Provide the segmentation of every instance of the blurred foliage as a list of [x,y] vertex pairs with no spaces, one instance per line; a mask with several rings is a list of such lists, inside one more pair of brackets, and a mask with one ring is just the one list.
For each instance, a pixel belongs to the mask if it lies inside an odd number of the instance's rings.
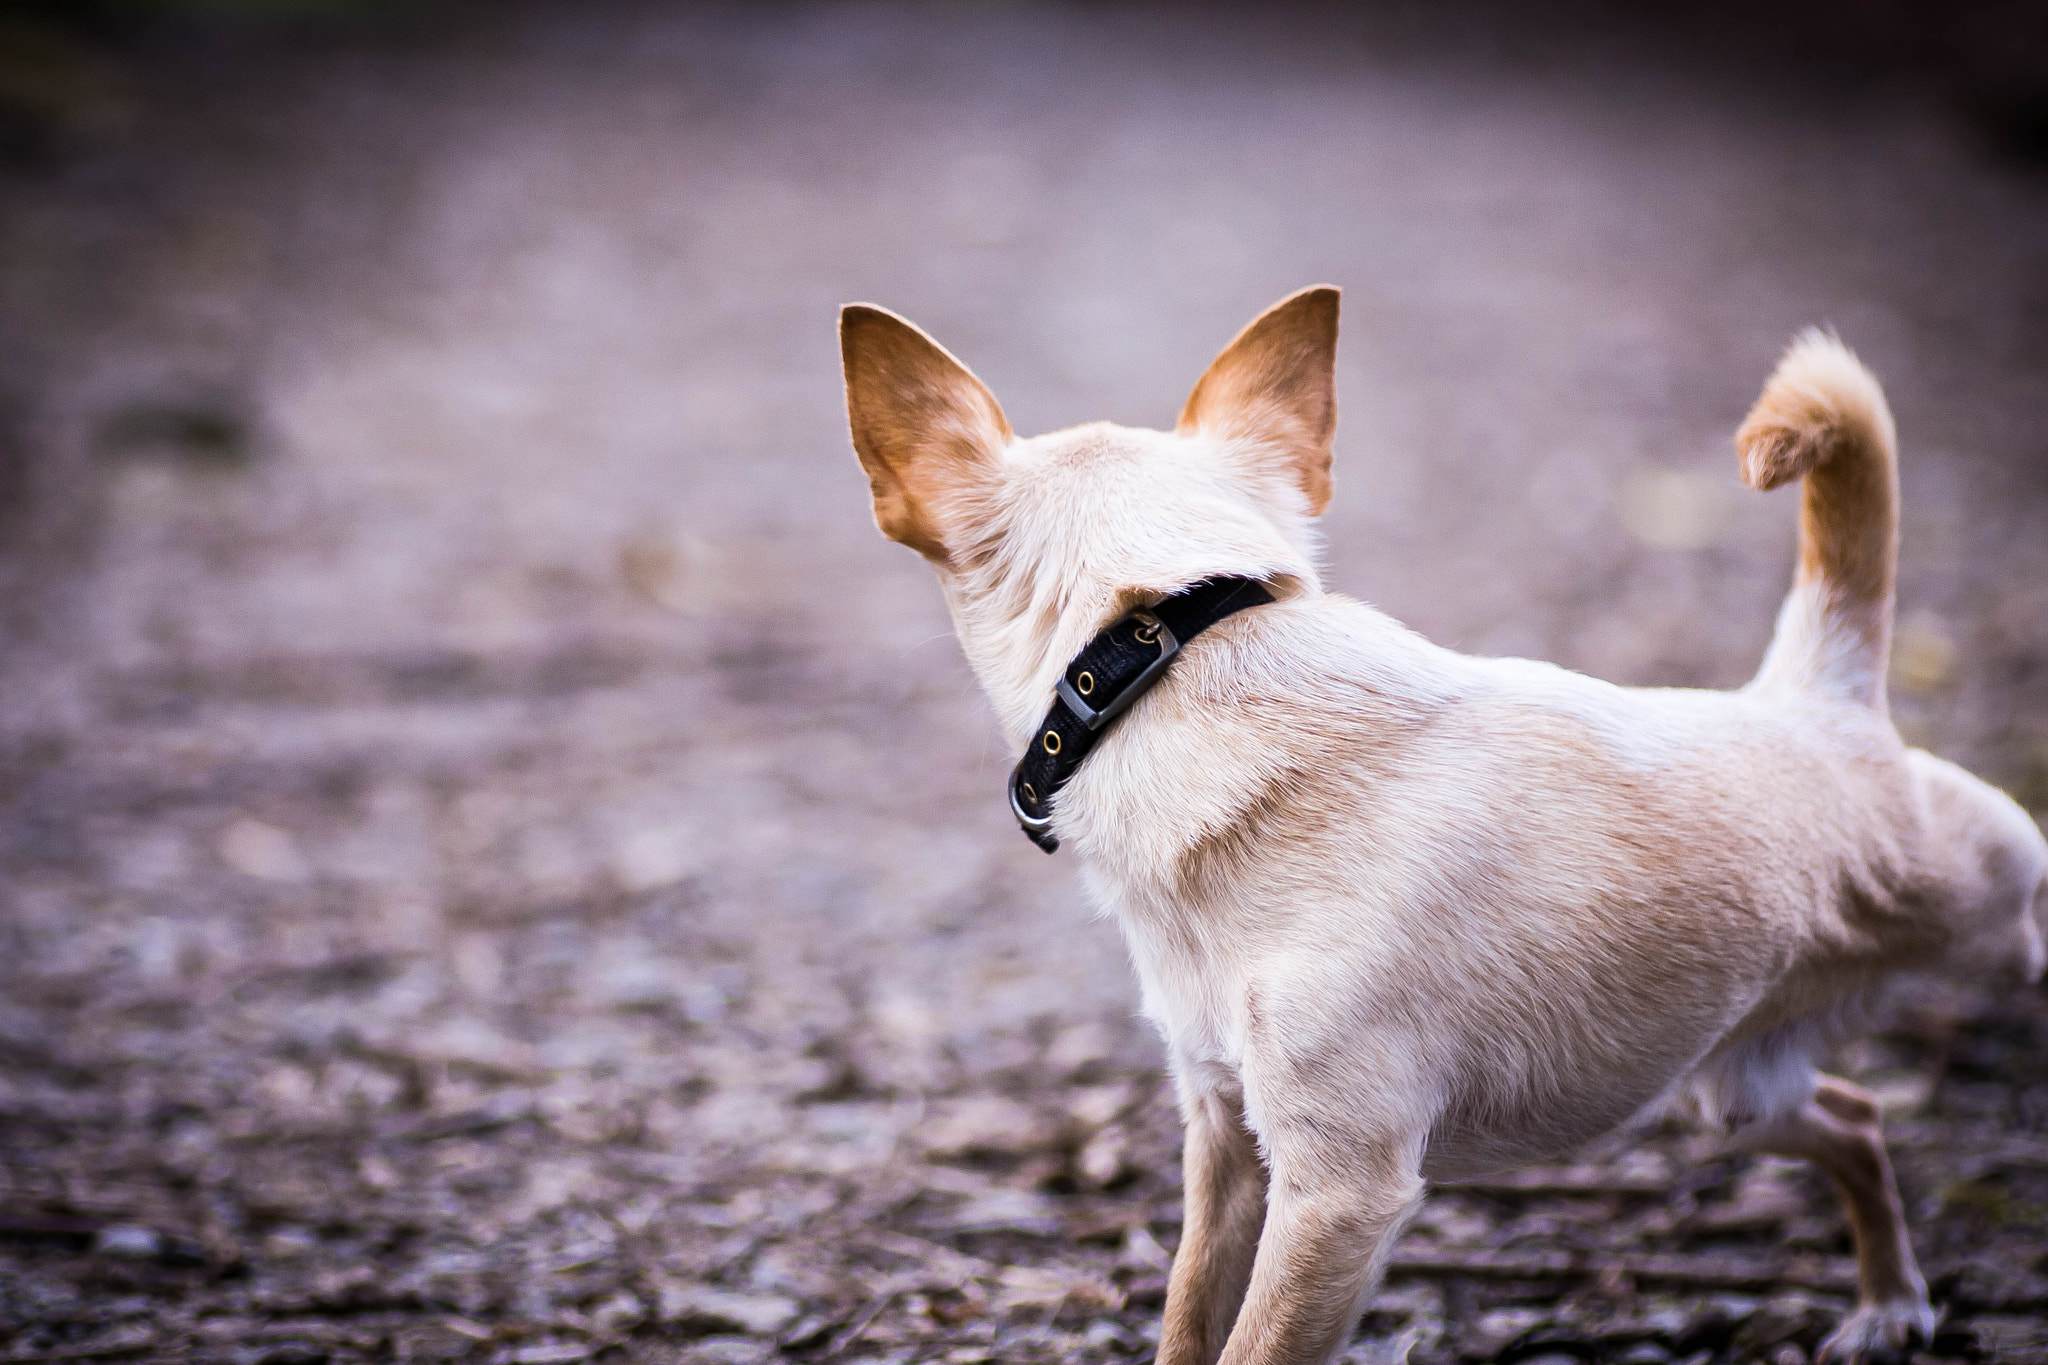
[[0,0],[0,15],[35,20],[49,25],[103,31],[141,24],[183,21],[278,23],[381,23],[419,18],[443,7],[435,0]]
[[60,144],[121,132],[128,124],[134,104],[130,80],[122,65],[90,38],[25,12],[28,6],[0,6],[0,156],[16,161],[46,159]]
[[142,100],[129,61],[134,45],[168,35],[220,35],[253,32],[319,32],[403,28],[430,20],[454,8],[443,0],[0,0],[0,162],[30,165],[60,163],[68,153],[126,132],[133,124]]
[[225,402],[190,401],[137,402],[115,410],[101,428],[98,443],[103,454],[114,459],[159,458],[197,469],[232,471],[245,467],[252,457],[251,422]]

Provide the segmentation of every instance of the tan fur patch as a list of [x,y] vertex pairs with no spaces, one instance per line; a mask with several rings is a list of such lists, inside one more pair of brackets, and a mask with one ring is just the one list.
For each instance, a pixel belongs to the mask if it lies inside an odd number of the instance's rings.
[[1012,431],[995,398],[971,371],[914,325],[887,310],[856,303],[841,310],[840,331],[847,400],[853,444],[870,481],[877,523],[885,536],[905,544],[941,565],[951,561],[942,525],[945,505],[970,493],[997,452],[1012,439]]
[[1309,515],[1321,515],[1332,497],[1332,446],[1336,423],[1334,373],[1340,294],[1333,286],[1314,286],[1291,295],[1254,320],[1220,353],[1190,393],[1176,426],[1182,433],[1198,431],[1264,448],[1291,473],[1307,500]]

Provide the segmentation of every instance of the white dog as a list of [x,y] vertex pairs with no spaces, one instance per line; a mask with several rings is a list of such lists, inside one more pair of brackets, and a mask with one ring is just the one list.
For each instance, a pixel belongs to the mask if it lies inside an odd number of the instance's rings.
[[1160,1365],[1323,1361],[1348,1335],[1425,1183],[1550,1158],[1682,1097],[1750,1149],[1812,1158],[1842,1188],[1859,1252],[1861,1302],[1822,1353],[1844,1362],[1900,1352],[1934,1326],[1869,1095],[1812,1069],[1830,1026],[1899,972],[1941,968],[1975,980],[2040,975],[2048,843],[2016,803],[1953,765],[1900,743],[1884,697],[1898,524],[1893,426],[1879,386],[1846,348],[1817,332],[1795,341],[1737,437],[1745,479],[1759,489],[1805,478],[1798,571],[1758,678],[1738,692],[1620,688],[1542,663],[1458,656],[1319,583],[1309,523],[1330,501],[1338,291],[1319,286],[1286,298],[1241,333],[1197,383],[1172,434],[1099,424],[1018,440],[986,387],[908,321],[862,304],[841,313],[851,431],[883,534],[916,548],[935,566],[962,645],[1015,750],[1058,748],[1077,655],[1130,615],[1216,579],[1255,579],[1265,591],[1181,649],[1054,799],[1022,784],[1127,939],[1150,1017],[1165,1035],[1185,1122],[1185,1223],[1166,1306]]

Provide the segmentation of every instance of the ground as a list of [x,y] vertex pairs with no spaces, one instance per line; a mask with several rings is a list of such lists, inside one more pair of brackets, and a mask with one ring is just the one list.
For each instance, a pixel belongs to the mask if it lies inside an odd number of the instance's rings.
[[[1212,353],[1267,302],[1317,280],[1346,288],[1329,582],[1464,650],[1538,655],[1627,683],[1735,685],[1755,666],[1790,565],[1793,503],[1740,491],[1727,438],[1790,335],[1832,323],[1889,385],[1907,460],[1896,713],[1909,736],[2048,806],[2048,178],[1939,84],[1906,68],[1828,74],[1671,38],[1414,9],[1249,16],[1178,8],[845,5],[714,8],[589,3],[464,10],[400,29],[0,27],[0,591],[0,1360],[430,1361],[1119,1360],[1148,1353],[1179,1220],[1176,1119],[1113,927],[1090,916],[1069,854],[1047,859],[1008,820],[1002,751],[921,561],[877,537],[843,426],[832,313],[865,298],[915,317],[979,371],[1027,433],[1098,417],[1164,425]],[[1805,1361],[1853,1288],[1843,1218],[1803,1167],[1716,1155],[1711,1137],[1674,1127],[1548,1168],[1439,1192],[1400,1248],[1352,1360]],[[2048,1361],[2048,996],[1924,990],[1838,1060],[1882,1094],[1918,1246],[1947,1317],[1938,1356]]]

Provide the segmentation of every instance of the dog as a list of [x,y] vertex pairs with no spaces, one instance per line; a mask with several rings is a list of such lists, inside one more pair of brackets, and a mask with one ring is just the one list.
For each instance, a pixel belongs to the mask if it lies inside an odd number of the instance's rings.
[[967,658],[1014,750],[1026,751],[1077,653],[1109,625],[1217,578],[1256,579],[1261,599],[1193,638],[1051,801],[1050,830],[1078,852],[1088,894],[1120,927],[1168,1056],[1185,1128],[1185,1218],[1165,1306],[1158,1365],[1313,1365],[1344,1343],[1428,1183],[1544,1161],[1676,1103],[1727,1129],[1736,1148],[1810,1158],[1840,1187],[1858,1253],[1859,1301],[1820,1352],[1831,1363],[1893,1357],[1930,1338],[1937,1320],[1916,1265],[1871,1095],[1815,1068],[1815,1057],[1894,977],[1939,970],[1980,982],[2041,976],[2048,842],[2017,803],[1958,767],[1901,743],[1885,703],[1899,517],[1894,426],[1878,383],[1839,340],[1811,330],[1794,341],[1735,437],[1744,479],[1761,490],[1804,479],[1797,568],[1759,674],[1737,692],[1622,688],[1540,662],[1460,656],[1320,584],[1312,525],[1331,500],[1339,291],[1319,286],[1289,296],[1252,322],[1202,374],[1171,433],[1098,423],[1019,440],[986,386],[922,331],[883,308],[850,304],[839,322],[850,427],[881,531],[932,562]]

